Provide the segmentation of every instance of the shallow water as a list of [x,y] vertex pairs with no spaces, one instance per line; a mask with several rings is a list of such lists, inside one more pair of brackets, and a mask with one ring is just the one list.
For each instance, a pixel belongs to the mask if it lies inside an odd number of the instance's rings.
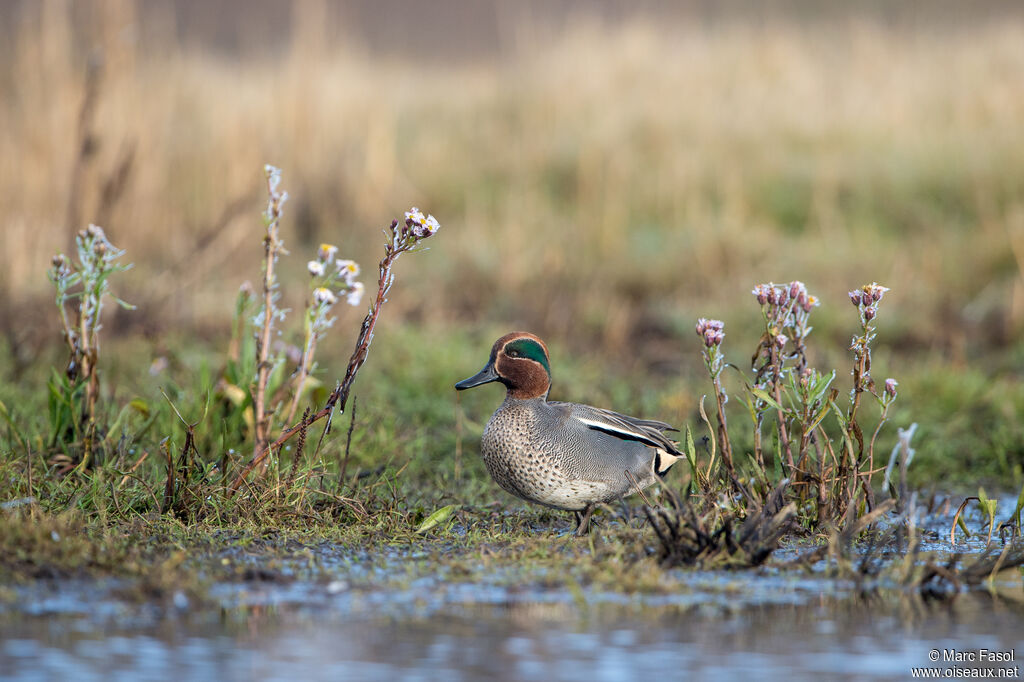
[[[657,594],[626,594],[588,589],[546,588],[536,574],[518,584],[499,574],[492,580],[461,582],[427,572],[382,588],[382,579],[423,558],[415,553],[355,556],[325,545],[315,551],[323,569],[318,579],[215,584],[210,595],[214,606],[195,604],[181,593],[155,603],[119,597],[129,586],[114,580],[43,581],[14,589],[15,597],[0,607],[0,677],[13,680],[168,679],[274,680],[281,679],[525,679],[614,680],[637,677],[716,679],[910,679],[912,668],[937,665],[941,672],[970,667],[970,663],[928,660],[930,651],[1012,651],[1013,661],[973,663],[1019,676],[1024,647],[1024,581],[1020,572],[1005,572],[994,593],[975,589],[950,599],[927,600],[890,585],[862,594],[853,583],[805,573],[768,569],[740,572],[678,571],[678,590]],[[977,550],[981,543],[975,540],[960,547]]]

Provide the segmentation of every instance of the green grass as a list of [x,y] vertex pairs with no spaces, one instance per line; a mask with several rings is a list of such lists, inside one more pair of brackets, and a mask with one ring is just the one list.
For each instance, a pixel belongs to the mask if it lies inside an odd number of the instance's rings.
[[[0,396],[11,418],[0,459],[9,482],[7,498],[34,495],[53,513],[71,507],[91,516],[101,514],[125,517],[154,512],[167,471],[159,443],[165,438],[176,456],[184,442],[185,429],[162,394],[166,394],[186,421],[195,422],[196,443],[202,465],[218,464],[230,448],[234,471],[252,452],[244,425],[217,397],[214,380],[224,346],[168,341],[170,349],[180,343],[183,353],[172,355],[171,369],[155,377],[147,373],[153,352],[131,340],[109,343],[105,350],[116,362],[104,371],[103,407],[108,425],[122,414],[116,432],[108,433],[101,467],[81,478],[59,479],[48,460],[62,452],[50,448],[43,393],[33,387],[44,379],[41,366],[21,384],[2,383]],[[355,385],[356,417],[348,475],[379,470],[401,471],[393,481],[394,493],[411,502],[410,525],[444,501],[471,504],[502,503],[519,506],[489,480],[478,457],[479,435],[487,418],[503,397],[497,386],[457,395],[452,384],[480,369],[498,329],[459,333],[441,329],[391,328],[379,332],[366,367]],[[982,484],[1001,489],[1015,489],[1024,459],[1022,428],[1013,417],[1024,409],[1024,387],[1011,377],[996,378],[976,369],[935,368],[933,361],[908,362],[901,372],[896,357],[880,351],[877,363],[900,378],[900,395],[890,424],[882,433],[878,451],[886,456],[894,443],[896,427],[918,422],[917,456],[910,470],[914,485],[962,489]],[[686,365],[670,376],[642,372],[643,358],[617,359],[554,347],[552,361],[555,384],[551,397],[612,407],[623,412],[664,419],[703,434],[696,407],[700,395],[710,393],[710,385]],[[320,428],[313,427],[301,473],[335,476],[344,451],[349,415],[338,415],[315,460],[310,456]],[[121,477],[104,470],[116,463],[122,472],[147,450],[150,455],[136,473],[151,489],[132,479],[120,487],[116,505],[109,492],[110,481]],[[750,450],[738,399],[729,403],[738,453]],[[331,342],[322,361],[327,371],[341,365],[343,342],[330,336]],[[285,452],[276,478],[287,477],[291,454]],[[693,356],[699,353],[697,339],[679,340]],[[32,459],[34,489],[27,490],[27,460]],[[840,370],[837,387],[847,391],[849,379]],[[738,397],[739,388],[726,373],[726,387]],[[464,414],[460,435],[455,427],[458,409]],[[146,413],[127,406],[132,400],[146,407]],[[226,518],[245,513],[235,508]]]

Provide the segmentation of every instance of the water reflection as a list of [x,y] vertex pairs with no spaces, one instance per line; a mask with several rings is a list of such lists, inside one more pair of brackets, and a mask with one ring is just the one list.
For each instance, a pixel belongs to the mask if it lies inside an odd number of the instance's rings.
[[[68,604],[48,614],[5,613],[0,619],[0,669],[5,679],[250,679],[538,679],[594,680],[692,675],[704,679],[758,678],[906,679],[912,666],[928,666],[927,653],[931,648],[1019,648],[1024,606],[980,592],[964,594],[951,601],[927,601],[896,592],[863,596],[846,593],[813,593],[804,586],[795,591],[804,599],[770,598],[754,604],[739,595],[729,600],[662,599],[659,605],[648,599],[588,594],[585,606],[566,594],[552,592],[543,598],[492,589],[484,600],[442,599],[435,608],[386,608],[372,595],[330,597],[323,588],[311,590],[305,599],[273,600],[198,613],[169,607],[156,614],[150,606],[121,606],[105,612],[83,595],[77,609]],[[404,595],[394,601],[407,604],[415,601]]]

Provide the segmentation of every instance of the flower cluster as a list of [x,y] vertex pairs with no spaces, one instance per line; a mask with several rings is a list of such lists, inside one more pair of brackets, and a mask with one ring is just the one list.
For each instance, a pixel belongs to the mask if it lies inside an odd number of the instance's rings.
[[773,283],[759,284],[752,290],[752,294],[757,298],[759,304],[783,307],[791,304],[794,308],[798,308],[806,312],[820,304],[815,296],[809,294],[804,284],[799,281],[794,281],[788,284],[778,285]]
[[95,411],[99,389],[98,375],[96,369],[99,359],[99,332],[104,301],[109,297],[122,307],[129,309],[134,307],[110,294],[110,277],[113,273],[130,269],[130,265],[117,263],[125,252],[111,244],[101,227],[90,225],[87,229],[80,231],[75,239],[78,263],[59,253],[53,257],[48,275],[56,290],[56,300],[61,322],[63,336],[69,352],[66,374],[69,380],[75,384],[67,395],[64,387],[51,384],[51,389],[62,393],[69,406],[76,402],[75,391],[84,383],[85,393],[81,413],[83,422],[87,429],[84,444],[84,458],[88,459],[91,453]]
[[708,348],[715,346],[720,346],[724,339],[724,323],[719,320],[709,320],[705,318],[700,318],[697,323],[696,328],[697,335],[703,338],[705,346]]
[[812,310],[820,304],[817,297],[809,293],[803,282],[793,281],[787,284],[758,284],[751,292],[762,307],[762,312],[765,324],[765,337],[761,347],[764,352],[774,344],[780,354],[792,340],[795,346],[793,353],[799,356],[803,354],[804,340],[811,330],[809,320]]
[[884,385],[884,391],[886,395],[893,399],[897,396],[897,390],[898,382],[893,378],[887,378]]
[[52,257],[52,268],[50,271],[50,278],[56,280],[62,280],[73,275],[72,267],[64,254],[58,253]]
[[695,329],[698,336],[702,338],[704,346],[702,353],[708,372],[716,383],[725,363],[721,346],[725,336],[724,323],[719,320],[700,318],[697,323]]
[[849,296],[853,305],[857,307],[859,311],[864,325],[872,320],[877,316],[878,308],[878,304],[885,294],[889,289],[876,283],[863,286],[860,290],[854,290],[849,292]]
[[[93,334],[100,329],[99,321],[103,298],[109,293],[108,277],[111,273],[129,269],[131,265],[121,265],[116,262],[125,252],[111,244],[101,227],[90,224],[87,229],[80,231],[75,238],[78,261],[77,267],[61,252],[52,258],[52,266],[48,274],[57,291],[57,305],[62,308],[74,298],[78,298],[79,325],[73,325],[62,315],[67,341],[74,346],[77,340],[88,342],[84,337]],[[71,293],[71,288],[81,285],[80,293]],[[128,308],[133,307],[115,298],[121,306]],[[78,352],[72,347],[72,354]]]
[[[349,305],[356,306],[360,303],[364,290],[364,284],[355,279],[361,272],[359,265],[353,260],[335,258],[338,252],[338,246],[324,243],[319,246],[316,259],[307,262],[307,269],[311,277],[312,299],[311,315],[315,318],[317,311],[325,315],[328,309],[338,301],[338,295],[343,295]],[[325,316],[322,321],[324,329],[331,324]]]
[[431,215],[425,215],[418,208],[414,207],[405,213],[405,225],[411,234],[417,238],[424,238],[429,237],[436,233],[440,226],[437,220]]

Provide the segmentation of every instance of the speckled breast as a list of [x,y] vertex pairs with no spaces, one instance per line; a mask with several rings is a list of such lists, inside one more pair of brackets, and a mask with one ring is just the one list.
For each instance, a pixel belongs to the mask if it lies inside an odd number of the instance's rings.
[[546,437],[540,433],[538,416],[528,406],[507,403],[494,413],[483,433],[481,452],[486,466],[493,479],[509,493],[528,501],[564,510],[582,510],[588,503],[606,498],[609,493],[605,484],[582,480],[572,462],[554,445],[550,436]]

